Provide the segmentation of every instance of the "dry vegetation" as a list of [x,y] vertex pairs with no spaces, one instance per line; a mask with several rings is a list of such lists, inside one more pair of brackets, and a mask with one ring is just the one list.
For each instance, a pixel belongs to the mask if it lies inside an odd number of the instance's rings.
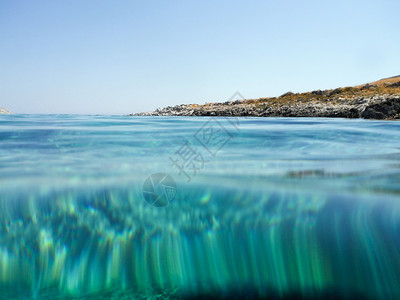
[[[371,97],[378,95],[400,95],[400,76],[387,78],[367,84],[351,87],[338,88],[324,91],[319,90],[303,93],[296,93],[288,92],[278,97],[271,97],[256,99],[249,99],[241,101],[234,101],[234,105],[240,103],[254,105],[257,107],[276,106],[280,106],[284,104],[307,103],[312,102],[324,102],[334,104],[347,100],[351,102],[352,99],[355,99]],[[203,107],[206,108],[223,105],[230,105],[227,103],[212,103],[208,102],[202,105],[194,104],[188,106],[194,109]]]
[[288,92],[278,97],[229,101],[220,103],[190,104],[183,104],[172,107],[160,108],[153,112],[138,114],[139,115],[182,116],[243,116],[247,115],[252,116],[314,116],[354,118],[359,117],[370,119],[400,119],[400,76],[397,76],[358,86],[338,88],[323,91],[319,90],[303,93],[296,93]]
[[327,102],[334,103],[340,100],[351,99],[359,97],[372,97],[376,95],[400,95],[400,76],[384,79],[369,84],[352,87],[347,87],[321,91],[321,90],[303,93],[295,93],[289,92],[277,97],[255,99],[245,100],[245,102],[255,104],[256,106],[265,105],[278,105],[293,103],[301,103],[314,101],[321,102]]
[[395,76],[393,77],[382,79],[381,80],[370,83],[372,85],[384,85],[388,84],[399,83],[400,81],[400,76]]

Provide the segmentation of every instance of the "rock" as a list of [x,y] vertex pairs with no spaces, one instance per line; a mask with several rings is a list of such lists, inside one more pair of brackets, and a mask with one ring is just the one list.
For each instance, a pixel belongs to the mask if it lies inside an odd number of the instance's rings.
[[400,81],[398,82],[393,83],[386,85],[389,87],[400,87]]
[[394,98],[390,99],[384,98],[384,100],[379,102],[376,98],[375,101],[379,103],[372,104],[366,107],[362,113],[361,112],[361,117],[367,119],[391,119],[396,118],[396,117],[400,112],[400,99]]
[[3,108],[0,107],[0,114],[11,114],[13,113],[7,110],[8,109]]
[[222,103],[216,103],[196,106],[194,109],[192,105],[177,106],[160,109],[148,113],[130,114],[136,116],[140,115],[153,116],[243,116],[266,117],[326,117],[349,118],[382,119],[400,119],[400,95],[385,95],[375,95],[371,97],[364,97],[360,96],[351,98],[337,97],[330,98],[329,101],[317,101],[317,100],[298,102],[299,101],[276,101],[268,102],[268,98],[261,102],[253,101],[233,101],[228,104]]
[[361,87],[361,90],[369,89],[374,88],[378,87],[376,86],[378,85],[372,85],[367,83],[366,85],[365,83],[365,85]]

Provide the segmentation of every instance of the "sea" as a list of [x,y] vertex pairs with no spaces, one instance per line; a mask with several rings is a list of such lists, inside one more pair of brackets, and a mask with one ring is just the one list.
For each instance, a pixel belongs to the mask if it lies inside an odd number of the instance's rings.
[[284,299],[400,299],[400,122],[325,118],[263,118],[37,115],[15,115],[0,115],[0,299],[207,299],[211,298]]

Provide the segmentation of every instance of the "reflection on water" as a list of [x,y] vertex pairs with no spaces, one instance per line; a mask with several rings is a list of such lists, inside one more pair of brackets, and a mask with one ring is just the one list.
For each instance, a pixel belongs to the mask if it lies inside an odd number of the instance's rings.
[[[130,297],[220,295],[266,296],[284,297],[295,294],[310,297],[331,294],[344,298],[356,295],[372,299],[388,299],[400,297],[400,208],[399,135],[400,123],[356,120],[255,118],[242,120],[229,141],[214,157],[203,152],[207,162],[204,167],[191,174],[191,182],[168,160],[188,139],[199,153],[203,148],[192,139],[208,118],[100,117],[72,116],[14,116],[0,117],[0,293],[4,298],[110,297]],[[177,183],[176,198],[166,207],[153,207],[143,198],[142,187],[147,177],[158,172],[170,174]],[[218,119],[228,129],[228,120]]]

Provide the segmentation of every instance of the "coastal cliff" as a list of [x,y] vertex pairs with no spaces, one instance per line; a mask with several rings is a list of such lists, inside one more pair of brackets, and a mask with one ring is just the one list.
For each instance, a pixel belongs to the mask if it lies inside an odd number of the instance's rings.
[[185,104],[160,108],[152,112],[131,114],[131,116],[243,116],[266,117],[330,117],[353,118],[376,119],[400,119],[400,75],[395,77],[387,78],[372,83],[359,86],[333,89],[323,91],[319,90],[306,93],[295,93],[289,92],[279,97],[239,100],[220,103],[207,103],[202,105],[192,104]]

